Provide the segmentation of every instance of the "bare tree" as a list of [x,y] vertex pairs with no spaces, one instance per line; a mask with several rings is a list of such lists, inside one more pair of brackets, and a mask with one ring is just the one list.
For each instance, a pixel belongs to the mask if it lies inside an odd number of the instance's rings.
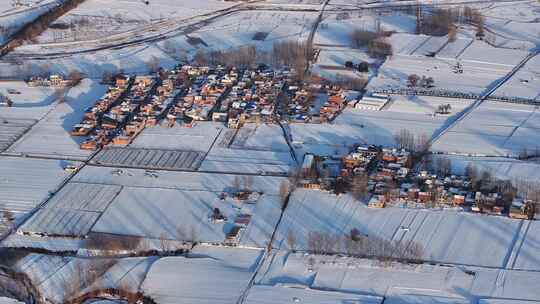
[[287,244],[290,250],[294,252],[296,251],[297,239],[295,233],[291,230],[289,230],[287,234]]
[[146,63],[148,69],[151,73],[155,73],[159,70],[160,66],[160,59],[157,57],[153,55],[152,55],[148,61]]
[[235,191],[239,191],[241,188],[241,182],[239,177],[237,176],[235,176],[233,180],[233,182],[232,186],[234,190]]
[[251,191],[252,190],[253,182],[253,176],[251,175],[246,175],[248,176],[244,176],[244,186],[247,191]]
[[352,195],[355,199],[360,200],[364,199],[368,193],[368,180],[369,180],[368,176],[365,172],[364,174],[361,174],[353,176],[351,183],[351,191]]
[[170,241],[167,237],[166,233],[162,232],[159,237],[160,247],[161,251],[164,252],[170,252],[171,250]]
[[401,129],[400,132],[395,135],[394,138],[397,144],[400,149],[405,149],[410,151],[414,151],[415,145],[415,137],[413,133],[406,129]]
[[83,78],[82,74],[78,71],[76,70],[72,70],[68,75],[68,79],[69,79],[71,83],[69,84],[72,86],[76,86],[81,82]]
[[286,206],[287,200],[290,193],[290,186],[289,182],[285,181],[282,181],[280,184],[279,194],[282,205],[282,209],[284,209]]

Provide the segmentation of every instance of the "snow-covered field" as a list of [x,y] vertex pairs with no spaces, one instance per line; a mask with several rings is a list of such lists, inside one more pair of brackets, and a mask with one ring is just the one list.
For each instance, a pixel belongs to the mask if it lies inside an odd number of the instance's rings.
[[[448,59],[425,57],[413,56],[395,55],[384,63],[379,71],[378,77],[371,80],[368,85],[367,89],[370,90],[396,88],[407,88],[407,79],[409,75],[414,74],[420,76],[432,77],[434,80],[434,90],[439,90],[464,93],[473,93],[478,94],[482,92],[491,85],[491,83],[506,75],[514,66],[510,64],[497,64],[488,62],[491,57],[483,58],[475,54],[471,54],[470,60],[460,60],[463,67],[463,74],[454,73],[453,68],[457,65],[458,61],[454,59]],[[512,59],[508,63],[519,61],[525,57],[521,51],[512,51],[509,52],[521,52],[512,56]]]
[[224,126],[220,124],[208,122],[199,122],[192,128],[179,127],[169,128],[164,126],[148,127],[140,134],[136,138],[129,146],[135,148],[176,150],[205,152],[209,151],[217,136],[221,133]]
[[200,1],[190,0],[178,2],[163,0],[154,0],[147,3],[137,0],[124,0],[111,2],[106,0],[88,0],[56,21],[55,25],[66,25],[70,27],[66,29],[53,28],[48,30],[39,37],[38,42],[59,42],[97,39],[105,36],[149,26],[153,23],[165,20],[184,20],[230,7],[236,3],[213,0]]
[[98,84],[98,81],[85,80],[76,87],[69,90],[65,97],[65,102],[54,104],[50,111],[27,133],[15,144],[11,146],[7,152],[15,154],[21,154],[76,159],[84,160],[92,154],[91,151],[80,150],[79,145],[82,139],[70,136],[69,132],[73,126],[81,121],[85,109],[95,103],[106,91],[106,86]]
[[355,30],[376,31],[379,25],[382,31],[414,32],[416,24],[414,16],[402,14],[386,14],[380,15],[361,12],[347,12],[343,13],[330,13],[325,15],[323,21],[319,26],[319,28],[314,38],[314,44],[324,46],[351,46],[351,35]]
[[[0,93],[10,98],[13,102],[13,106],[9,108],[4,107],[0,108],[0,117],[5,118],[32,119],[40,119],[52,108],[55,100],[54,96],[54,89],[42,87],[29,87],[24,81],[0,81]],[[14,90],[14,92],[18,92],[18,94],[9,94],[7,90]]]
[[[516,303],[537,303],[540,299],[540,295],[537,290],[535,281],[539,278],[538,272],[490,269],[464,266],[458,267],[451,267],[432,265],[406,265],[343,257],[309,255],[274,252],[260,271],[256,283],[264,285],[275,285],[275,287],[265,287],[265,289],[278,288],[283,285],[292,287],[316,289],[320,291],[337,291],[349,293],[349,298],[353,298],[357,295],[385,296],[384,303],[402,304],[425,303],[463,304],[476,303],[480,299],[490,299],[485,301],[508,300],[520,300],[525,301]],[[377,303],[372,300],[364,302],[360,299],[359,303]],[[510,301],[500,303],[515,303]],[[260,287],[256,285],[254,290]],[[288,294],[285,289],[283,293]]]
[[223,130],[210,151],[204,160],[200,168],[201,171],[232,173],[270,173],[285,174],[289,172],[294,163],[282,131],[278,125],[260,125],[248,124],[237,131],[232,129],[227,129]]
[[50,196],[50,193],[55,191],[60,184],[70,175],[62,169],[65,162],[57,160],[41,160],[25,158],[20,158],[0,156],[0,211],[9,211],[14,213],[18,219],[41,203]]
[[516,96],[531,99],[535,99],[536,101],[540,101],[540,93],[539,89],[540,85],[540,56],[537,55],[524,65],[524,67],[517,72],[513,77],[496,91],[495,94],[501,96]]
[[[210,243],[223,243],[226,235],[232,227],[237,216],[241,214],[252,214],[253,216],[249,225],[241,235],[240,242],[243,245],[262,248],[268,243],[280,215],[280,198],[276,196],[263,195],[254,202],[248,204],[236,201],[231,198],[223,200],[219,199],[219,193],[206,191],[185,191],[173,189],[155,188],[140,188],[124,187],[121,193],[112,203],[93,228],[94,232],[109,233],[119,235],[139,236],[152,239],[164,238],[171,240],[191,240],[192,234],[198,241]],[[227,219],[221,222],[211,222],[211,216],[214,208],[218,208]]]
[[247,288],[251,277],[262,254],[259,250],[224,248],[213,248],[197,247],[190,257],[174,257],[162,258],[152,265],[142,286],[142,290],[159,304],[199,304],[214,303],[219,304],[236,303],[243,291]]
[[[436,262],[491,267],[510,267],[509,256],[515,246],[514,242],[522,227],[523,222],[503,217],[485,216],[449,211],[431,211],[408,209],[371,209],[347,195],[338,196],[319,191],[297,190],[292,197],[276,235],[276,248],[287,248],[287,235],[290,230],[296,234],[298,249],[307,249],[307,237],[310,232],[321,232],[342,235],[349,233],[354,227],[364,234],[388,240],[419,244],[424,250],[424,259]],[[534,252],[534,247],[530,249],[522,248],[520,254],[526,257]],[[535,243],[532,237],[530,242]]]
[[450,152],[464,154],[495,156],[517,156],[523,149],[534,150],[538,147],[538,130],[540,126],[538,123],[538,115],[536,107],[529,105],[514,104],[491,101],[487,101],[477,108],[457,125],[446,133],[433,145],[432,150],[437,151]]
[[5,30],[0,33],[0,42],[2,44],[8,40],[11,35],[28,23],[34,20],[41,15],[63,2],[63,0],[32,0],[28,1],[23,1],[23,3],[32,4],[31,6],[14,8],[11,5],[12,1],[3,1],[0,5],[0,23]]

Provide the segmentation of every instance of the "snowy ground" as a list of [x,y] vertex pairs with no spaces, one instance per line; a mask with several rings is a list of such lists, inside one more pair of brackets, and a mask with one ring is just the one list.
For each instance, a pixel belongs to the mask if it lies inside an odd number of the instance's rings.
[[28,212],[48,198],[69,175],[64,169],[65,162],[57,160],[41,160],[0,156],[0,212],[9,211],[14,213],[16,217],[20,219]]
[[238,130],[228,129],[223,130],[210,151],[204,160],[199,170],[205,171],[243,174],[241,173],[284,174],[289,172],[294,163],[280,126],[261,124],[263,125],[247,124]]
[[159,0],[149,1],[149,5],[139,0],[125,0],[112,2],[104,0],[89,0],[84,2],[76,8],[56,21],[55,24],[69,25],[74,26],[67,29],[50,29],[38,38],[39,42],[61,42],[81,40],[91,40],[110,35],[131,30],[135,30],[140,27],[144,27],[156,22],[171,19],[180,20],[187,19],[231,6],[235,3],[229,3],[215,0],[171,2],[164,0]]
[[177,257],[162,258],[155,263],[150,270],[142,287],[144,293],[155,299],[158,304],[181,304],[214,303],[218,304],[235,303],[246,288],[261,256],[261,250],[242,250],[231,248],[216,248],[206,249],[202,247],[191,254],[189,258]]
[[[277,233],[275,247],[280,248],[287,248],[287,233],[292,230],[296,235],[298,249],[307,249],[307,237],[310,232],[322,232],[338,235],[348,234],[354,227],[364,234],[388,240],[418,244],[424,249],[424,259],[436,262],[491,267],[513,267],[509,257],[518,235],[523,228],[523,222],[503,217],[486,216],[450,211],[431,211],[408,209],[371,209],[347,195],[338,196],[319,191],[297,190],[292,197]],[[529,249],[523,248],[518,253],[527,258],[534,252],[533,246]],[[530,242],[534,244],[534,234],[530,234]]]
[[106,91],[106,86],[98,84],[97,81],[84,80],[77,87],[70,89],[65,98],[65,102],[54,105],[45,117],[38,122],[33,128],[12,146],[7,152],[15,154],[22,154],[62,158],[79,159],[84,160],[91,155],[90,151],[80,150],[79,145],[82,139],[70,136],[69,133],[74,125],[80,122],[82,118],[84,110],[95,103]]
[[[425,303],[442,303],[446,304],[455,303],[463,304],[474,303],[483,298],[489,301],[514,299],[527,300],[533,303],[540,300],[534,281],[538,279],[538,273],[511,270],[507,271],[502,270],[470,267],[450,267],[430,265],[405,265],[344,257],[291,254],[276,252],[267,261],[259,273],[256,283],[264,285],[275,285],[279,284],[292,287],[348,292],[350,297],[360,294],[385,297],[384,303],[402,304]],[[253,289],[257,291],[258,285]],[[374,303],[370,301],[365,303]]]
[[439,151],[482,156],[517,156],[524,149],[535,150],[538,146],[538,131],[539,127],[537,110],[534,106],[487,101],[477,108],[469,115],[457,125],[446,133],[433,145],[432,150]]

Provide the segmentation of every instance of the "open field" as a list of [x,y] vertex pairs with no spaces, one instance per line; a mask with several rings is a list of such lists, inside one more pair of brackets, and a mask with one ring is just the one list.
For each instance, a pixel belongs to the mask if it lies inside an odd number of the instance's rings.
[[[348,234],[354,227],[364,234],[388,240],[420,245],[424,251],[423,259],[435,262],[501,268],[510,267],[508,259],[515,245],[514,241],[522,228],[522,221],[500,217],[476,215],[451,211],[428,211],[405,209],[385,209],[379,210],[371,209],[347,195],[336,196],[322,192],[298,190],[293,195],[278,231],[275,247],[288,248],[286,240],[288,231],[292,231],[297,235],[297,249],[308,249],[307,237],[310,232],[322,232],[337,235]],[[527,257],[534,252],[522,247],[520,254]]]
[[477,108],[468,116],[457,125],[439,139],[433,146],[433,151],[440,151],[481,156],[516,156],[525,149],[535,150],[538,145],[537,140],[538,135],[536,131],[539,127],[537,123],[537,109],[531,105],[511,104],[492,101],[488,101]]
[[[28,212],[37,206],[50,196],[57,188],[70,174],[63,170],[63,161],[55,160],[42,160],[8,157],[0,156],[0,212],[8,211],[14,213],[16,218],[22,218]],[[2,222],[0,226],[4,227]]]
[[64,102],[53,105],[53,108],[35,126],[7,151],[12,154],[20,154],[83,160],[87,159],[91,155],[91,151],[84,151],[79,148],[82,139],[69,136],[72,126],[81,121],[85,109],[96,102],[106,91],[106,87],[97,83],[97,81],[85,80],[76,87],[71,89],[66,93]]

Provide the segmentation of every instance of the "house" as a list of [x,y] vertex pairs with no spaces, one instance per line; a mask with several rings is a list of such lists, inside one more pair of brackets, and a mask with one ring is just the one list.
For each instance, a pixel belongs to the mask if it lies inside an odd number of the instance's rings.
[[232,246],[236,246],[238,245],[241,234],[244,228],[240,226],[234,225],[231,229],[226,235],[226,237],[224,243],[226,245]]
[[385,208],[386,204],[385,201],[385,197],[382,195],[375,195],[377,196],[373,196],[368,203],[368,207],[371,208]]

